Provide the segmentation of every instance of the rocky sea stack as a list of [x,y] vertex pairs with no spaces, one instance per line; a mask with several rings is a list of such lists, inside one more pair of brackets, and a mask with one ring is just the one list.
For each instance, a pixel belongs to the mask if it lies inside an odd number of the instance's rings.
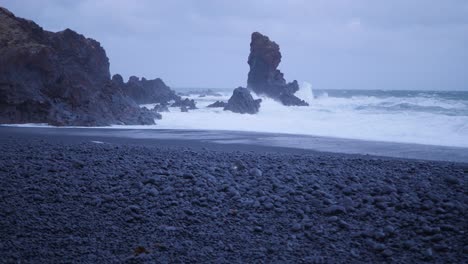
[[233,94],[224,108],[224,110],[228,110],[236,113],[245,114],[254,114],[258,113],[260,107],[261,99],[254,100],[249,90],[242,87],[237,87],[233,92]]
[[110,79],[109,61],[105,51],[97,41],[83,36],[69,29],[55,33],[44,30],[34,22],[17,17],[6,9],[0,7],[0,123],[46,123],[54,125],[98,126],[116,124],[154,124],[154,119],[161,115],[139,107],[134,100],[127,96],[122,88]]
[[259,95],[265,95],[279,101],[283,104],[289,106],[293,105],[302,106],[306,106],[309,104],[294,95],[299,89],[297,81],[295,79],[293,82],[287,83],[282,72],[277,69],[281,61],[281,55],[279,45],[261,33],[255,32],[251,35],[250,54],[248,58],[248,63],[250,67],[248,75],[247,87]]

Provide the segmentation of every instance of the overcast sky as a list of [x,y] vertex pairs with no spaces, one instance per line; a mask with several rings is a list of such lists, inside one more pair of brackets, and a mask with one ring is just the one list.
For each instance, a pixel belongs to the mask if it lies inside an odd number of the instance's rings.
[[254,30],[266,34],[280,45],[283,57],[280,67],[288,81],[294,80],[310,82],[315,89],[417,89],[468,90],[468,0],[289,0],[285,1],[265,0],[127,0],[0,0],[0,5],[9,9],[18,16],[33,20],[47,30],[58,31],[69,28],[101,42],[110,60],[112,73],[121,73],[125,79],[132,75],[149,78],[161,77],[171,87],[211,87],[233,88],[246,84],[248,69],[247,59],[249,52],[250,35]]

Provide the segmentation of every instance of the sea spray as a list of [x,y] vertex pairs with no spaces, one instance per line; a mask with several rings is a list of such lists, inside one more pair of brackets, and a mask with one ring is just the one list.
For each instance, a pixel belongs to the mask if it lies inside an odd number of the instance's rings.
[[303,82],[299,90],[294,94],[298,97],[306,102],[310,104],[313,104],[314,96],[312,89],[312,85],[311,84],[307,82]]
[[296,95],[310,103],[310,107],[285,106],[270,98],[253,96],[263,100],[258,115],[243,115],[225,111],[221,108],[206,108],[207,105],[217,101],[227,101],[232,94],[232,90],[220,90],[221,96],[209,96],[201,97],[194,93],[188,98],[196,100],[199,108],[188,113],[181,113],[179,109],[174,108],[168,113],[163,113],[163,120],[157,120],[157,125],[149,128],[164,129],[194,129],[248,131],[298,134],[344,138],[393,142],[415,143],[437,145],[468,147],[468,92],[461,92],[457,95],[446,92],[382,91],[358,91],[332,90],[324,91],[316,90],[312,93],[311,85],[305,81]]

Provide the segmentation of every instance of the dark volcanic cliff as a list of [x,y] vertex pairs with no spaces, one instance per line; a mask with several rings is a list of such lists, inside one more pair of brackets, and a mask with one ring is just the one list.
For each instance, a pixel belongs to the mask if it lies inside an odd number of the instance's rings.
[[140,109],[135,102],[124,94],[120,87],[111,82],[109,70],[109,61],[104,50],[97,41],[83,36],[69,29],[55,33],[44,30],[34,22],[16,17],[6,9],[0,7],[0,123],[46,123],[56,125],[74,125],[87,126],[117,124],[154,124],[154,117],[158,116],[145,109]]
[[257,94],[269,96],[279,101],[285,105],[292,105],[307,106],[308,104],[294,95],[299,89],[297,81],[295,79],[293,82],[287,83],[282,72],[277,69],[281,60],[281,55],[279,45],[265,36],[257,32],[254,32],[251,37],[250,50],[248,61],[250,68],[248,75],[247,88],[251,89]]

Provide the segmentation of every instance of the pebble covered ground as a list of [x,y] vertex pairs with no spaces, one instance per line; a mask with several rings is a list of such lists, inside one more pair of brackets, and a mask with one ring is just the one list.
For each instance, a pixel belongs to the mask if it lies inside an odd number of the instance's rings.
[[88,140],[69,142],[54,141],[54,137],[25,139],[13,137],[0,138],[0,263],[57,263],[70,262],[93,263],[368,263],[384,262],[405,263],[425,262],[444,263],[466,263],[468,254],[467,225],[467,191],[468,163],[429,162],[324,153],[298,154],[275,152],[267,153],[240,151],[198,149],[92,142]]

